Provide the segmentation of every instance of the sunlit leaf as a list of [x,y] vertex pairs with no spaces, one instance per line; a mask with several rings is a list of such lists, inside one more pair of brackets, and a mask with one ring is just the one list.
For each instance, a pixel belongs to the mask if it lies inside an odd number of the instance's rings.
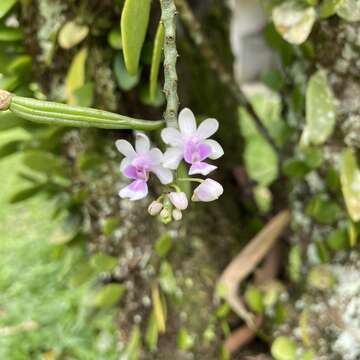
[[154,311],[152,311],[149,318],[146,331],[145,338],[145,342],[150,351],[154,351],[157,349],[158,337],[159,333],[156,319]]
[[138,73],[140,57],[148,26],[151,6],[151,0],[126,0],[123,9],[121,20],[121,24],[122,44],[124,53],[125,63],[127,70],[130,75],[135,75]]
[[97,254],[91,257],[90,262],[91,267],[98,272],[109,272],[113,270],[117,265],[119,260],[115,257],[106,254],[100,253]]
[[333,131],[336,120],[336,105],[334,96],[328,82],[326,72],[323,70],[319,70],[310,78],[307,89],[306,96],[306,123],[302,137],[301,142],[304,146],[308,146],[310,144],[319,145],[325,142],[329,138]]
[[23,40],[24,36],[23,32],[19,29],[15,28],[11,28],[3,26],[0,26],[0,42],[11,42]]
[[245,148],[244,157],[246,169],[250,177],[261,185],[266,186],[270,185],[278,176],[278,159],[276,154],[270,145],[264,140],[260,138],[256,138],[251,141],[247,144]]
[[273,10],[272,15],[273,21],[277,30],[285,40],[293,44],[301,44],[307,39],[311,31],[316,18],[316,10],[312,7],[307,7],[298,1],[294,0],[295,1],[287,1],[277,6]]
[[360,19],[360,2],[357,0],[343,0],[337,8],[336,13],[342,18],[348,21],[352,22],[359,21]]
[[326,18],[331,16],[335,14],[339,5],[345,0],[323,0],[320,7],[319,12],[321,18]]
[[164,38],[164,27],[162,22],[160,22],[156,33],[153,50],[151,67],[150,78],[150,98],[154,101],[157,95],[158,79],[159,70],[162,56],[163,52]]
[[67,21],[61,29],[59,33],[58,40],[60,46],[65,49],[69,49],[77,45],[85,39],[89,32],[89,28],[85,25],[81,25],[74,21]]
[[16,4],[17,0],[1,0],[0,5],[0,19],[5,16],[12,7]]
[[86,48],[83,48],[76,54],[72,61],[68,72],[66,77],[65,84],[65,90],[68,104],[73,105],[78,105],[76,101],[76,97],[74,96],[74,92],[84,86],[85,82],[85,68],[88,52]]
[[40,185],[35,185],[21,190],[12,195],[9,200],[10,203],[13,204],[27,200],[36,195],[45,189],[46,185],[44,184],[38,184]]
[[125,293],[126,292],[126,288],[124,285],[120,284],[110,284],[103,286],[97,293],[95,299],[95,304],[96,306],[101,308],[105,308],[113,306],[119,302]]
[[360,172],[355,156],[354,152],[349,148],[344,151],[342,156],[340,177],[342,190],[348,212],[352,220],[356,222],[360,220]]
[[108,42],[109,44],[112,48],[117,50],[122,49],[122,41],[120,29],[116,28],[115,28],[111,30],[108,35]]
[[296,359],[296,344],[294,340],[288,337],[282,336],[276,338],[272,344],[271,349],[271,353],[275,360],[292,360]]
[[187,351],[191,349],[194,345],[195,344],[195,340],[193,336],[190,335],[188,331],[184,328],[181,328],[179,331],[177,341],[177,346],[179,350],[183,351]]

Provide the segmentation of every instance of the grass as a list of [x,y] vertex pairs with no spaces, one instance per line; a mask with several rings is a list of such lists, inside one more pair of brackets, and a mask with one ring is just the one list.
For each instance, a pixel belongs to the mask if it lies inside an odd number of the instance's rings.
[[[114,310],[95,311],[91,305],[93,290],[90,284],[85,284],[72,289],[67,284],[73,270],[84,258],[84,247],[80,245],[61,247],[55,247],[48,242],[48,237],[55,225],[51,218],[52,204],[40,195],[17,205],[10,205],[7,201],[10,194],[27,185],[25,181],[15,176],[21,165],[19,154],[0,161],[1,192],[0,199],[0,359],[13,360],[41,359],[46,360],[58,359],[105,360],[115,359],[119,356],[116,347],[116,328],[114,322]],[[17,130],[0,135],[0,144],[24,134]]]

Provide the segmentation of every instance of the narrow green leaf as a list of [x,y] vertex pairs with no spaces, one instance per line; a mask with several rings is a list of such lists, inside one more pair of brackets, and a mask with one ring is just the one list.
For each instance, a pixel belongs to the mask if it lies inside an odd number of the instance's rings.
[[148,26],[151,6],[151,0],[126,0],[123,9],[121,20],[121,26],[122,42],[126,67],[129,74],[135,76],[138,72],[140,57]]
[[150,99],[155,100],[157,94],[158,80],[159,71],[163,52],[164,40],[164,27],[161,21],[158,26],[155,38],[152,59],[150,77]]
[[107,254],[100,253],[91,257],[90,262],[91,267],[98,272],[109,272],[113,270],[117,265],[119,260],[115,257],[107,255]]
[[130,338],[126,347],[123,353],[121,353],[120,358],[119,360],[139,360],[140,356],[141,338],[141,333],[138,325],[135,325],[132,330]]
[[64,218],[59,226],[55,228],[53,232],[50,237],[50,242],[57,245],[69,243],[70,241],[74,240],[79,233],[81,229],[82,223],[80,215],[75,213],[68,213]]
[[339,5],[344,1],[342,0],[323,0],[320,7],[319,12],[320,17],[322,18],[326,18],[331,16],[335,14]]
[[307,89],[306,96],[306,124],[301,141],[302,145],[307,146],[311,144],[318,145],[323,144],[331,135],[335,126],[336,118],[336,108],[335,99],[328,83],[326,72],[323,70],[319,70],[310,78]]
[[85,68],[88,52],[86,48],[83,48],[76,54],[71,63],[65,82],[65,90],[67,98],[68,105],[78,105],[75,97],[74,92],[80,88],[85,85]]
[[159,333],[156,319],[154,311],[152,311],[149,318],[146,331],[145,338],[145,342],[148,348],[151,352],[155,351],[157,349],[158,337]]
[[12,205],[13,204],[24,201],[38,194],[39,193],[44,189],[46,185],[42,184],[38,185],[32,186],[31,187],[23,189],[17,192],[10,197],[9,201]]
[[56,174],[63,175],[64,173],[65,164],[61,158],[56,156],[49,152],[38,150],[31,150],[24,153],[23,160],[24,165],[33,170],[39,172],[44,173],[48,175],[52,175]]
[[24,35],[22,31],[20,29],[16,28],[11,28],[3,26],[0,26],[0,42],[10,42],[19,41],[24,39]]
[[170,234],[169,233],[165,233],[156,241],[155,246],[155,250],[157,255],[161,257],[165,257],[171,249],[172,245],[172,238]]
[[117,50],[122,49],[122,41],[120,29],[116,28],[113,28],[108,34],[108,42],[109,44],[112,48]]
[[4,131],[7,130],[20,126],[24,124],[24,120],[23,120],[10,111],[8,110],[9,111],[0,112],[0,131]]
[[352,149],[349,148],[344,151],[342,156],[340,176],[342,190],[348,212],[352,220],[356,222],[360,220],[360,171],[356,160],[355,155]]
[[14,140],[7,143],[0,147],[0,160],[19,151],[23,142],[24,141],[18,140]]
[[98,307],[102,308],[106,308],[111,307],[118,303],[126,292],[126,288],[124,285],[120,284],[109,284],[104,286],[100,289],[96,295],[95,300],[95,305]]
[[0,5],[0,19],[6,15],[15,4],[18,1],[16,0],[1,0]]

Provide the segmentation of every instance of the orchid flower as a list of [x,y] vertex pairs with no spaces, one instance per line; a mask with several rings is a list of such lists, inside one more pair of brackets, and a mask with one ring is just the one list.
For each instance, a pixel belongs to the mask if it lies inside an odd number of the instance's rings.
[[196,201],[209,202],[216,200],[222,195],[224,190],[223,189],[222,185],[214,180],[213,180],[209,178],[207,179],[206,179],[195,189],[193,194],[192,201]]
[[209,139],[218,129],[219,125],[218,120],[210,118],[205,120],[197,127],[195,117],[190,109],[186,108],[179,113],[179,127],[180,131],[173,127],[169,127],[162,130],[161,136],[164,142],[171,146],[166,151],[164,155],[164,166],[175,171],[183,158],[190,166],[189,175],[200,174],[206,176],[217,167],[203,161],[207,159],[219,159],[224,153],[222,147],[217,141]]
[[162,164],[163,160],[163,153],[157,148],[150,148],[150,140],[145,134],[136,134],[135,150],[127,140],[116,140],[116,146],[119,152],[125,156],[120,165],[120,170],[125,177],[134,180],[131,184],[120,190],[119,195],[122,198],[128,198],[133,201],[141,199],[147,196],[148,192],[147,182],[151,173],[154,173],[159,179],[162,184],[170,184],[173,180],[172,172],[168,169],[164,168]]

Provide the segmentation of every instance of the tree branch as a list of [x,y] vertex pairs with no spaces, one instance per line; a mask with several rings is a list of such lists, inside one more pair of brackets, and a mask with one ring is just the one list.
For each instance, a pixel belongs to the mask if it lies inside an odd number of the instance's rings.
[[279,155],[280,150],[257,114],[254,108],[233,78],[233,77],[225,68],[210,45],[207,38],[206,38],[201,29],[201,25],[194,15],[186,0],[175,0],[175,4],[179,10],[180,16],[189,33],[189,34],[193,41],[198,47],[202,55],[207,61],[210,67],[217,75],[219,79],[231,92],[231,93],[240,105],[251,115],[258,130],[261,134]]
[[178,79],[176,69],[176,64],[178,55],[176,45],[176,22],[175,24],[176,7],[173,0],[160,0],[162,14],[161,19],[163,23],[165,32],[164,51],[165,58],[164,63],[164,70],[165,78],[164,91],[167,101],[167,105],[164,117],[168,127],[177,127],[177,119],[179,103],[177,88]]

